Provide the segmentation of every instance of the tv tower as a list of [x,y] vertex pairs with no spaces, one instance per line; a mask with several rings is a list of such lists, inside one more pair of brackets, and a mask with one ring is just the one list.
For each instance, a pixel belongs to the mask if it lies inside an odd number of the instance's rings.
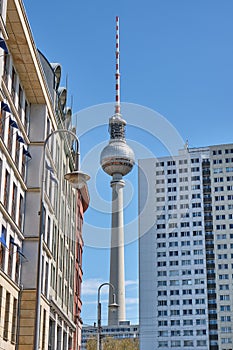
[[[116,20],[116,86],[115,109],[115,113],[109,120],[109,128],[110,140],[108,144],[101,153],[100,160],[102,168],[108,175],[112,176],[111,186],[112,188],[112,211],[111,234],[110,272],[110,283],[115,287],[116,301],[119,306],[116,312],[111,312],[109,309],[108,320],[108,325],[118,325],[120,321],[125,321],[125,288],[124,265],[124,229],[123,206],[123,189],[125,184],[123,177],[131,171],[134,165],[134,151],[127,145],[125,137],[125,130],[126,122],[122,117],[120,109],[120,91],[119,46],[119,18],[117,15]],[[109,290],[109,302],[112,303],[113,297],[113,292],[111,287]]]

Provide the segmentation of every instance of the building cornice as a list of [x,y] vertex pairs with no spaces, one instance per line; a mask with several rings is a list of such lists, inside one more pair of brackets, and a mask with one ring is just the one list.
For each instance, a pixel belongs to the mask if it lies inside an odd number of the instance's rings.
[[28,102],[36,104],[46,104],[50,115],[54,125],[56,125],[56,120],[51,97],[41,63],[39,57],[37,49],[35,44],[22,0],[8,0],[8,4],[6,24],[7,31],[9,38],[7,41],[7,45],[12,56],[16,70],[19,75],[21,83],[25,91]]

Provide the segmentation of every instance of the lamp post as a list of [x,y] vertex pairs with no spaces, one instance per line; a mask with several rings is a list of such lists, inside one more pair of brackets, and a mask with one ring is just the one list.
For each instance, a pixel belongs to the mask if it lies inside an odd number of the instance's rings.
[[42,270],[43,237],[44,215],[43,205],[44,201],[44,194],[45,172],[45,153],[46,147],[50,138],[56,134],[61,133],[65,133],[71,135],[76,141],[75,165],[75,169],[74,171],[64,175],[64,178],[74,187],[79,189],[83,187],[90,178],[90,176],[84,173],[79,170],[79,144],[80,146],[79,140],[76,134],[69,130],[65,129],[59,129],[50,133],[46,138],[43,145],[42,162],[41,186],[40,219],[39,237],[38,250],[37,277],[36,290],[36,312],[35,321],[34,344],[34,350],[38,350],[40,341],[40,325],[41,319],[40,314],[40,310],[41,302],[40,304],[41,294]]
[[108,282],[101,284],[98,289],[98,294],[97,313],[97,350],[102,350],[101,337],[101,308],[100,295],[100,291],[103,286],[107,285],[112,288],[112,292],[113,299],[112,303],[108,305],[109,309],[110,310],[114,312],[119,306],[116,302],[116,300],[115,287],[110,283],[106,283]]

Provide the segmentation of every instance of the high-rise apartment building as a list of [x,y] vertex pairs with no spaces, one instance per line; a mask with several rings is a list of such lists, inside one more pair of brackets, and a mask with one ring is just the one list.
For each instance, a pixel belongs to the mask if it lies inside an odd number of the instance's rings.
[[[1,106],[0,121],[0,298],[0,349],[9,350],[50,349],[62,350],[79,349],[81,345],[81,331],[82,321],[80,316],[81,308],[80,290],[82,278],[82,233],[83,215],[89,204],[89,193],[86,185],[76,191],[64,178],[65,174],[73,171],[76,167],[77,144],[71,133],[76,131],[72,127],[72,111],[67,105],[67,89],[61,86],[61,65],[51,63],[36,48],[22,0],[2,0],[0,4],[0,102]],[[44,148],[45,140],[49,140]],[[42,276],[39,284],[38,276]]]
[[139,161],[139,282],[140,303],[139,307],[140,329],[140,350],[157,349],[188,350],[192,349],[209,350],[233,350],[233,166],[233,144],[226,144],[190,149],[186,146],[177,156],[162,157],[157,159],[145,159]]

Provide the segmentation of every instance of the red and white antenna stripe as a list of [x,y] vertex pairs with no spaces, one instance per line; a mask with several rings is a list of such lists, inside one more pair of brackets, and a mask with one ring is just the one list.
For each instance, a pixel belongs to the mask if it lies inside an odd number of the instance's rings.
[[116,101],[115,108],[115,113],[119,113],[120,115],[120,75],[119,58],[120,54],[119,47],[119,18],[120,17],[116,16],[116,71],[115,75],[116,79],[116,92],[115,103]]

